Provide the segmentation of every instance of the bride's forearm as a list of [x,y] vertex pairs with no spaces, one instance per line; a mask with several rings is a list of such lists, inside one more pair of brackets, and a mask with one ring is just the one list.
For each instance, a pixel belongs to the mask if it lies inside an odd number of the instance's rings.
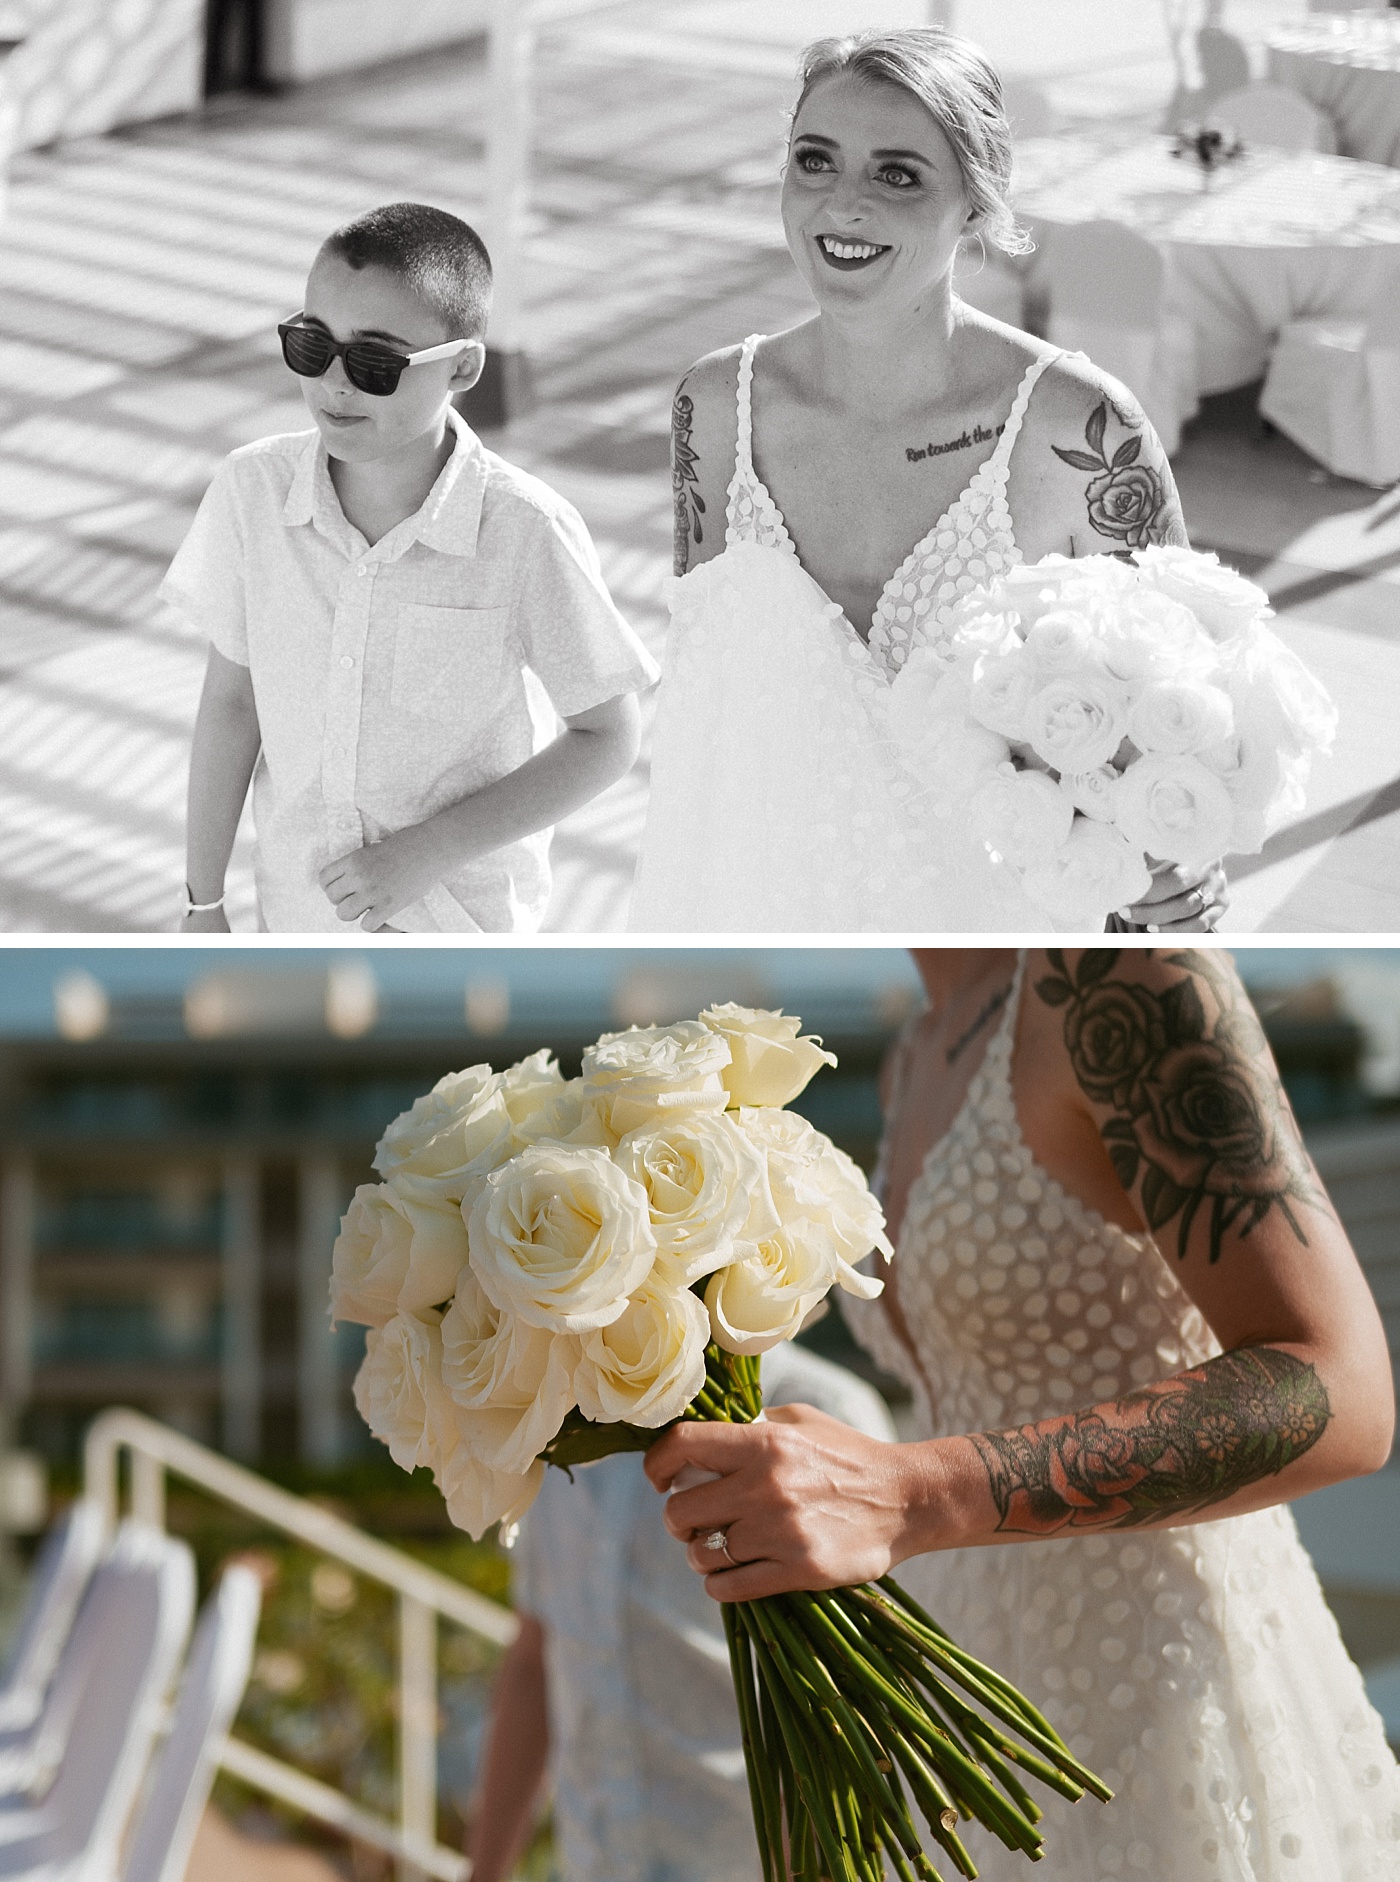
[[1241,1347],[1115,1400],[1024,1426],[932,1441],[911,1462],[910,1521],[903,1556],[945,1548],[1050,1538],[1079,1532],[1178,1524],[1242,1513],[1312,1490],[1350,1470],[1299,1463],[1326,1434],[1333,1418],[1328,1393],[1313,1363],[1284,1346]]

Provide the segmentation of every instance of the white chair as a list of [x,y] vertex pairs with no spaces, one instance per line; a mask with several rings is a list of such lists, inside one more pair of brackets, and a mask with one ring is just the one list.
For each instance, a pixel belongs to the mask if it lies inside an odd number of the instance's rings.
[[1033,138],[1051,134],[1056,128],[1055,112],[1046,93],[1039,85],[1027,80],[1008,80],[1003,87],[1003,107],[1015,139]]
[[1335,129],[1330,119],[1309,100],[1282,86],[1259,82],[1211,99],[1207,120],[1208,125],[1234,132],[1247,148],[1261,146],[1295,152],[1311,151],[1334,154],[1336,147]]
[[1177,448],[1182,422],[1197,410],[1195,334],[1189,322],[1166,307],[1166,264],[1154,245],[1123,224],[1102,220],[1053,228],[1045,234],[1043,268],[1049,290],[1050,310],[1047,337],[1056,345],[1086,353],[1095,364],[1122,381],[1139,401],[1169,454]]
[[1400,480],[1400,261],[1377,293],[1368,319],[1313,318],[1287,323],[1276,342],[1259,400],[1261,414],[1334,474],[1383,488]]
[[94,1574],[58,1666],[40,1721],[28,1797],[0,1808],[0,1876],[7,1882],[102,1882],[116,1873],[120,1838],[149,1759],[168,1690],[189,1635],[194,1602],[194,1562],[188,1546],[143,1523],[128,1520]]
[[105,1539],[102,1511],[96,1502],[80,1498],[47,1535],[33,1567],[28,1595],[0,1684],[0,1741],[33,1725],[42,1707],[43,1700],[85,1589],[103,1551]]
[[247,1685],[261,1606],[261,1584],[251,1569],[236,1564],[227,1569],[200,1617],[165,1742],[156,1758],[135,1820],[121,1882],[181,1882],[227,1735]]
[[1203,26],[1196,35],[1197,56],[1202,82],[1198,100],[1199,106],[1213,105],[1220,97],[1249,87],[1251,76],[1249,56],[1245,45],[1233,34],[1217,26]]

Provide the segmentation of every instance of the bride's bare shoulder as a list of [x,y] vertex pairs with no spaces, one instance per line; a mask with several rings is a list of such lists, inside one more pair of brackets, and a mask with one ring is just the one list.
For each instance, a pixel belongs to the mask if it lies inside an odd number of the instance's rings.
[[1138,400],[1126,386],[1080,354],[1059,354],[1042,374],[1025,416],[1023,438],[1013,461],[1011,501],[1023,553],[1031,560],[1051,551],[1082,555],[1138,549],[1153,543],[1187,543],[1180,502],[1165,450]]

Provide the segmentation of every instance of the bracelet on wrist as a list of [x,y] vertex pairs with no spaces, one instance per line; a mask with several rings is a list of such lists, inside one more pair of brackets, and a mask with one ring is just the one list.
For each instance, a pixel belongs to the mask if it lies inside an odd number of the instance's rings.
[[207,902],[196,902],[187,882],[184,886],[185,903],[184,911],[185,917],[198,912],[211,912],[223,907],[226,896],[226,890],[221,892],[217,899]]

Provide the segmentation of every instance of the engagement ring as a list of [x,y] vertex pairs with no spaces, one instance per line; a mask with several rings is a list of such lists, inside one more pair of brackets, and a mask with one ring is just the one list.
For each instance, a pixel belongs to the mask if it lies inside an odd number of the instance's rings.
[[727,1530],[716,1529],[703,1538],[702,1546],[708,1550],[722,1554],[731,1567],[739,1566],[729,1552],[727,1541]]

